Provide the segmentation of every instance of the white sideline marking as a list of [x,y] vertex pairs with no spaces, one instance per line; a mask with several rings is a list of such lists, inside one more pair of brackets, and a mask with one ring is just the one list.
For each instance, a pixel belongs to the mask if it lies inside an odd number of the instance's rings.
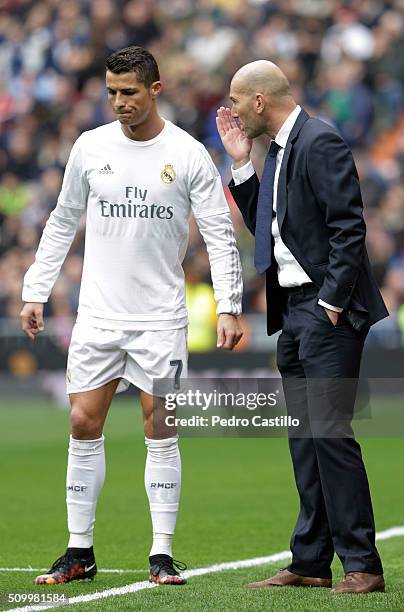
[[[148,568],[142,569],[118,569],[107,568],[103,569],[97,569],[98,573],[124,574],[143,573],[143,574],[148,572]],[[49,570],[49,567],[43,568],[35,568],[29,567],[21,568],[17,567],[13,568],[7,568],[3,567],[5,568],[0,568],[0,572],[44,572]]]
[[[288,559],[291,554],[289,550],[287,550],[267,556],[216,564],[183,572],[184,577],[189,578],[229,570],[235,570],[268,564]],[[157,587],[158,585],[144,581],[129,584],[122,587],[117,587],[85,595],[70,597],[68,605],[72,605],[78,603],[90,602],[95,600],[134,593],[138,591]],[[404,526],[390,528],[376,534],[376,540],[385,540],[400,536],[404,536]],[[3,611],[6,612],[37,612],[54,609],[54,607],[37,605],[30,605],[25,607],[13,608]]]
[[384,540],[389,539],[395,537],[404,536],[404,526],[400,526],[402,527],[393,527],[385,530],[381,532],[376,533],[376,540]]

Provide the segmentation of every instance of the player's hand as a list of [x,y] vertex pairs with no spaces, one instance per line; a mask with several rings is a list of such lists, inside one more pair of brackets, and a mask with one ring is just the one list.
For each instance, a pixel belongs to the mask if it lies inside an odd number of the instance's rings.
[[20,314],[21,324],[22,329],[30,339],[34,340],[37,334],[44,330],[44,326],[43,315],[43,311],[44,303],[25,303],[22,310]]
[[217,327],[217,347],[229,350],[233,350],[241,338],[243,334],[237,317],[231,314],[223,314],[225,313],[219,315]]
[[240,167],[249,161],[252,145],[252,140],[248,138],[243,129],[239,126],[234,117],[232,117],[230,108],[220,107],[217,111],[217,115],[216,122],[218,131],[224,147],[231,158],[232,158],[234,167]]
[[324,308],[330,320],[334,327],[337,325],[339,314],[338,312],[328,309],[325,306]]

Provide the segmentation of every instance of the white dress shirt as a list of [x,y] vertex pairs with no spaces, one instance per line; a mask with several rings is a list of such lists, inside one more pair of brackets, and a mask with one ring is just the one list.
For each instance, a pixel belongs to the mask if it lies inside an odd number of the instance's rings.
[[[312,281],[287,247],[281,238],[276,214],[275,215],[272,222],[272,234],[274,238],[274,253],[275,259],[278,265],[278,278],[279,284],[283,287],[296,287]],[[276,165],[274,181],[273,202],[273,209],[275,213],[277,209],[277,191],[280,171],[285,148],[290,134],[301,110],[301,106],[297,105],[287,118],[278,132],[274,140],[280,147],[276,157]],[[231,169],[235,185],[239,185],[249,179],[255,172],[251,159],[242,167],[235,169]],[[319,299],[318,303],[331,310],[338,312],[342,312],[342,308],[330,305]]]

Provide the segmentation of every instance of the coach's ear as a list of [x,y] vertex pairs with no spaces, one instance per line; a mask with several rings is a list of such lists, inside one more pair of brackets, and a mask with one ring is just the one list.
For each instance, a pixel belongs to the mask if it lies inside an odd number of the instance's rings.
[[254,107],[257,114],[262,114],[265,108],[265,98],[263,94],[261,93],[257,93],[255,97],[254,103]]
[[157,81],[153,83],[152,84],[150,89],[151,97],[154,99],[160,95],[162,87],[162,85],[161,81]]

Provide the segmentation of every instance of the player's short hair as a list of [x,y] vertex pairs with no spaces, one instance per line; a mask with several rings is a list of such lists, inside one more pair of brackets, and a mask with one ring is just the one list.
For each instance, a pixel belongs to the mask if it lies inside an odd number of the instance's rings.
[[139,82],[144,84],[146,87],[150,87],[153,82],[161,80],[157,63],[152,54],[142,47],[138,46],[131,46],[119,50],[111,54],[106,61],[106,69],[116,74],[135,72]]

